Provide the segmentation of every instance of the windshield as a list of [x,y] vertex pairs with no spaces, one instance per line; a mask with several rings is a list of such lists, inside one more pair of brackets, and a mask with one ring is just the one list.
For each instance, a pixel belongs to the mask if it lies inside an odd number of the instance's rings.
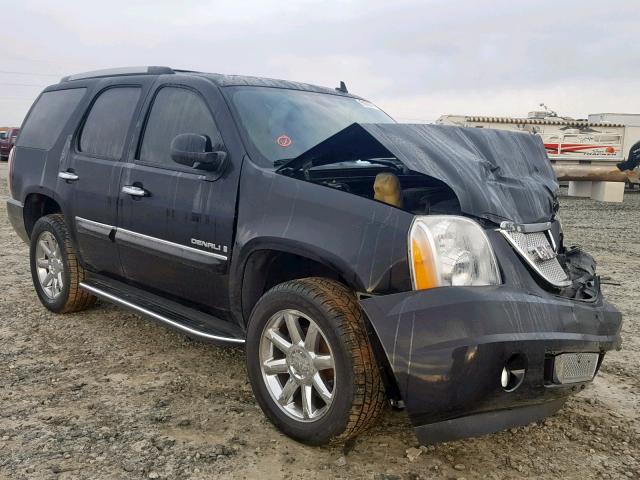
[[262,155],[273,164],[281,164],[283,160],[292,159],[341,130],[354,123],[395,123],[393,119],[368,101],[338,95],[267,87],[229,87],[231,100],[240,117],[240,121],[249,138]]

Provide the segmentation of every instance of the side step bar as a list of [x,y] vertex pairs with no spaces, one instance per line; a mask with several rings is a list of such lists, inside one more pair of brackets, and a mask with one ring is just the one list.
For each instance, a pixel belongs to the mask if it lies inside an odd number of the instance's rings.
[[103,300],[119,305],[156,320],[187,334],[209,341],[240,344],[244,344],[245,340],[241,338],[220,335],[207,332],[182,323],[178,319],[183,315],[177,315],[172,318],[166,313],[161,314],[147,306],[140,305],[148,302],[136,302],[135,295],[124,295],[108,285],[104,285],[103,282],[94,282],[90,280],[89,281],[80,283],[80,287],[92,293]]

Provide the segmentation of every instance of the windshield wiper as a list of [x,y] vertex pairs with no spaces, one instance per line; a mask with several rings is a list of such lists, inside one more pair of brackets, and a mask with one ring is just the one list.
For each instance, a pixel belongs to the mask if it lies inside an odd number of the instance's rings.
[[275,160],[273,163],[273,166],[278,167],[285,166],[285,165],[293,160],[298,157],[294,157],[292,158],[287,158]]
[[391,168],[401,173],[406,173],[408,170],[404,164],[395,158],[375,158],[367,159],[345,160],[340,160],[333,162],[323,162],[318,164],[314,164],[313,160],[306,160],[302,162],[299,162],[299,157],[288,159],[281,159],[274,161],[274,166],[277,167],[277,171],[280,172],[287,170],[287,168],[294,165],[294,171],[302,171],[306,173],[310,168],[338,164],[347,164],[343,167],[348,168],[348,164],[361,161],[362,162],[367,162],[373,166],[379,166]]
[[407,170],[405,165],[397,159],[393,159],[389,158],[389,159],[376,158],[374,159],[364,159],[360,161],[365,161],[374,164],[386,166],[394,169],[398,171],[404,172]]

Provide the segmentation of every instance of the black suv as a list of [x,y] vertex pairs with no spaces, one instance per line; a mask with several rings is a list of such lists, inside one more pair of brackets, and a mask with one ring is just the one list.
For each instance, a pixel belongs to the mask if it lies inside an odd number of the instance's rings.
[[8,213],[15,230],[30,246],[30,264],[35,288],[43,305],[58,314],[90,308],[98,298],[119,304],[200,339],[246,345],[248,373],[258,404],[278,428],[295,439],[311,444],[345,440],[370,427],[388,403],[406,408],[421,442],[428,443],[487,433],[538,419],[556,411],[571,394],[593,379],[607,350],[619,347],[621,314],[602,298],[592,258],[577,247],[566,248],[557,215],[557,182],[539,137],[523,133],[426,125],[400,125],[371,103],[348,93],[344,85],[331,89],[284,81],[173,70],[164,66],[109,70],[69,76],[44,90],[28,113],[10,160]]

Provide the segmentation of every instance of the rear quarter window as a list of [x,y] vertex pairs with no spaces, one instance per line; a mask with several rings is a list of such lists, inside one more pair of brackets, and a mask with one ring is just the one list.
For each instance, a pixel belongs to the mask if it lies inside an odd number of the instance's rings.
[[77,88],[45,92],[40,96],[26,119],[19,137],[17,146],[48,150],[52,148],[69,119],[79,104],[86,92],[86,88]]
[[113,87],[103,92],[98,96],[91,109],[80,134],[79,147],[80,151],[89,155],[112,159],[119,159],[122,155],[127,134],[140,97],[140,87]]

